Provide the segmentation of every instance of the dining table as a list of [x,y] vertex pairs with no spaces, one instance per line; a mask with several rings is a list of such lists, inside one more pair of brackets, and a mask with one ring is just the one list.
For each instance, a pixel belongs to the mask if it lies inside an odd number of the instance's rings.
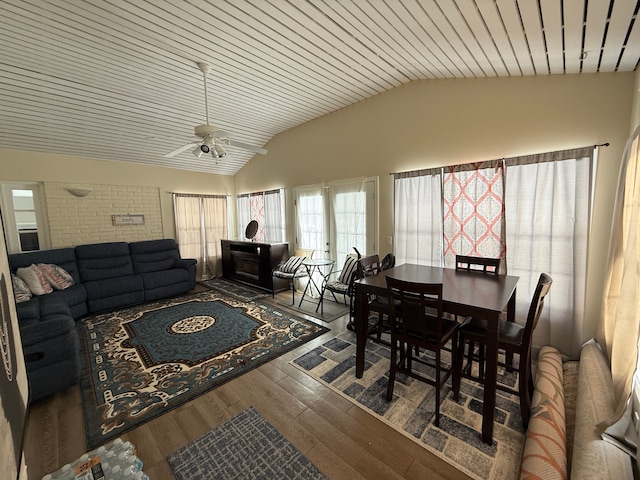
[[464,318],[470,316],[487,320],[487,338],[485,354],[486,363],[485,368],[481,439],[490,446],[493,442],[494,413],[496,398],[496,390],[498,355],[498,332],[501,313],[506,310],[507,321],[515,321],[516,289],[519,277],[508,275],[488,275],[482,272],[412,264],[402,264],[355,281],[355,301],[356,359],[356,377],[361,378],[364,371],[364,359],[369,326],[368,317],[368,301],[371,295],[388,296],[386,278],[391,277],[405,281],[420,283],[442,283],[443,311]]

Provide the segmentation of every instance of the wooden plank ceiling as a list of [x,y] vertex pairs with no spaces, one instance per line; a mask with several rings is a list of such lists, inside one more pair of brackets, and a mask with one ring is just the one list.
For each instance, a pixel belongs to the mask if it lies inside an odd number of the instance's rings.
[[235,134],[235,140],[263,147],[277,133],[413,80],[630,71],[637,69],[640,53],[640,22],[636,22],[640,1],[634,0],[115,0],[1,0],[0,5],[0,148],[47,152],[105,160],[132,162],[233,176],[254,154],[250,151],[228,146],[228,156],[216,161],[207,154],[198,159],[188,150],[170,159],[162,156],[193,140],[193,127],[205,123],[203,79],[196,62],[207,62],[213,67],[208,79],[210,123]]

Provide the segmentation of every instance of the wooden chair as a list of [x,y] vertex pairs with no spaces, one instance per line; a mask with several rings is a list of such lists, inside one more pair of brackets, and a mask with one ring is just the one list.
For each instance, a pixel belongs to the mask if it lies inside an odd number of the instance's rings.
[[[291,281],[292,297],[292,304],[295,305],[295,279],[303,278],[308,276],[307,270],[301,263],[307,258],[312,258],[315,249],[310,249],[298,248],[293,255],[287,260],[278,265],[273,269],[272,276],[279,278],[289,279]],[[275,292],[273,292],[273,297],[275,297]]]
[[[460,255],[456,255],[456,270],[461,270],[486,274],[498,275],[500,268],[501,258],[494,258]],[[484,377],[484,345],[478,345],[478,354],[476,358],[479,362],[480,373],[480,377]],[[477,325],[486,327],[486,321],[470,317],[463,320],[463,324],[471,323]],[[476,346],[475,344],[469,342],[468,355],[468,366],[472,362]],[[464,343],[462,346],[462,353],[464,356]],[[512,363],[510,358],[508,363]]]
[[[431,284],[415,283],[386,277],[391,309],[391,352],[390,371],[386,399],[392,401],[396,373],[400,372],[434,386],[436,390],[435,425],[439,427],[440,399],[441,388],[454,371],[457,349],[452,347],[454,359],[448,368],[443,366],[441,359],[441,353],[446,344],[451,341],[455,348],[457,337],[458,323],[443,317],[442,283]],[[423,348],[435,352],[435,363],[427,363],[418,357],[413,358],[413,348]],[[425,364],[435,369],[435,380],[413,370],[412,362]]]
[[[531,376],[531,348],[532,336],[544,305],[544,300],[550,289],[552,282],[552,278],[543,272],[539,278],[530,306],[525,326],[504,320],[500,320],[498,347],[508,353],[519,355],[519,364],[518,368],[519,380],[517,390],[502,384],[497,384],[496,388],[519,396],[523,426],[527,427],[530,414],[530,403],[533,390],[533,380]],[[463,360],[462,353],[466,342],[486,345],[487,330],[486,325],[468,323],[459,327],[458,352],[456,356],[456,371],[453,384],[454,400],[458,400],[461,376],[484,384],[484,377],[476,377],[472,375],[471,365],[463,366]],[[514,368],[507,364],[500,364],[508,369]]]

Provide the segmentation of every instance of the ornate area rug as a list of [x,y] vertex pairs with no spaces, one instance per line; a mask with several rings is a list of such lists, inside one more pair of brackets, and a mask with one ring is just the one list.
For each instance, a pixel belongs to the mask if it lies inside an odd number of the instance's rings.
[[167,459],[177,480],[242,479],[266,479],[291,480],[324,479],[328,478],[252,407],[251,407],[215,428],[184,447],[169,455]]
[[326,332],[326,328],[279,309],[252,302],[244,302],[216,291],[209,291],[192,295],[136,306],[125,310],[93,316],[82,320],[79,326],[83,367],[80,385],[82,394],[88,450],[161,414]]
[[[390,353],[387,347],[368,340],[365,358],[365,371],[361,379],[355,378],[355,333],[348,331],[290,362],[395,429],[473,478],[480,479],[498,479],[517,478],[524,437],[520,414],[518,397],[501,392],[497,392],[493,445],[489,446],[480,440],[483,391],[481,385],[462,379],[459,403],[452,400],[449,380],[441,392],[440,428],[433,425],[435,410],[435,391],[434,387],[401,374],[397,374],[393,401],[386,401]],[[514,386],[518,375],[502,372],[501,381]],[[423,373],[432,376],[427,368]],[[414,361],[414,368],[422,367]]]

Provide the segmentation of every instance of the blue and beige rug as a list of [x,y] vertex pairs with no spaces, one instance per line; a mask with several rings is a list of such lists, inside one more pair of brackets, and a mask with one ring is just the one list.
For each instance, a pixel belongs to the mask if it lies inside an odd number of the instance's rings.
[[322,334],[329,330],[281,309],[254,302],[244,302],[235,297],[214,290],[142,305],[115,312],[92,316],[82,320],[78,328],[82,346],[82,369],[81,385],[88,450],[165,412]]
[[213,429],[186,446],[168,456],[167,460],[177,480],[244,479],[312,480],[326,480],[326,476],[311,462],[255,409],[251,407]]
[[[480,479],[509,479],[518,477],[519,463],[524,439],[518,397],[501,392],[497,392],[493,445],[489,446],[481,441],[482,406],[483,390],[479,384],[462,379],[459,403],[452,400],[449,381],[441,392],[440,428],[433,425],[435,410],[435,391],[434,387],[401,374],[397,374],[393,400],[387,403],[386,398],[390,358],[389,348],[368,340],[365,356],[365,370],[362,379],[355,378],[355,333],[347,331],[293,360],[292,364],[366,410],[376,417],[473,478]],[[506,373],[500,379],[504,384],[514,385],[518,375]],[[423,373],[434,378],[427,368]],[[415,368],[421,368],[420,364],[414,362]]]

